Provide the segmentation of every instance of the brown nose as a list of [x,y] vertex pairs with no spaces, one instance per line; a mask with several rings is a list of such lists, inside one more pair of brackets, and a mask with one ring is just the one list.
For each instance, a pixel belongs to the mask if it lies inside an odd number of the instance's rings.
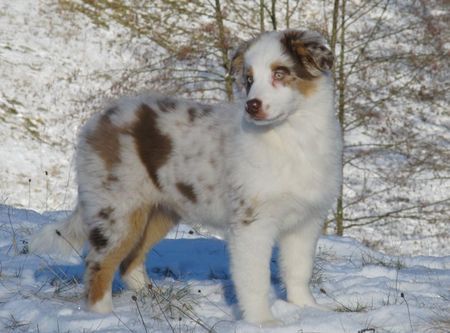
[[250,114],[250,115],[254,115],[261,111],[262,103],[259,99],[254,98],[246,102],[246,112]]

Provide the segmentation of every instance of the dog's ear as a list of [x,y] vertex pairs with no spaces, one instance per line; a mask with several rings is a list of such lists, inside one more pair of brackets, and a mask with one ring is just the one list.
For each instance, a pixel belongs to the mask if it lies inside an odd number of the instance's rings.
[[254,39],[247,41],[240,44],[234,51],[231,56],[231,63],[230,74],[235,78],[235,82],[238,88],[241,89],[246,86],[245,85],[246,78],[244,76],[244,70],[245,65],[244,56],[246,52],[251,45]]
[[281,42],[286,51],[293,59],[296,64],[296,68],[299,76],[304,76],[305,79],[317,77],[323,73],[331,70],[334,62],[334,57],[322,35],[317,32],[311,31],[305,31],[292,30],[284,32]]
[[230,71],[231,75],[235,76],[239,76],[243,73],[244,61],[244,55],[249,46],[249,42],[246,41],[239,45],[237,49],[235,49],[231,56],[231,66]]

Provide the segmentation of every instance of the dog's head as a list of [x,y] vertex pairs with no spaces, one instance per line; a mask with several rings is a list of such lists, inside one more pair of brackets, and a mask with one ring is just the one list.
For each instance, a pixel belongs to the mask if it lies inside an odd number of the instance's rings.
[[254,39],[244,43],[237,50],[232,58],[232,71],[236,77],[238,86],[245,91],[247,96],[245,117],[247,121],[260,125],[272,124],[284,120],[293,113],[312,96],[318,91],[320,78],[328,75],[333,65],[334,58],[323,37],[318,32],[308,31],[286,30],[288,31],[265,33]]

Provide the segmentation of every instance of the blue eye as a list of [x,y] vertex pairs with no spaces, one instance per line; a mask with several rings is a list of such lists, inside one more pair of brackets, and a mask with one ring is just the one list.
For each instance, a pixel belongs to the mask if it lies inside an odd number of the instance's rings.
[[284,71],[278,70],[274,72],[274,79],[276,80],[280,80],[284,79],[284,78],[286,74]]

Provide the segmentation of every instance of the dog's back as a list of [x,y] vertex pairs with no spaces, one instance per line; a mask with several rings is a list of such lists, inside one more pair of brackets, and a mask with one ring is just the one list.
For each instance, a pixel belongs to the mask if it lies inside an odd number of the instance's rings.
[[[227,172],[229,159],[230,139],[238,129],[237,111],[229,107],[211,106],[153,94],[149,95],[121,99],[102,114],[95,117],[86,125],[81,135],[77,160],[78,180],[81,201],[95,202],[98,210],[98,198],[91,198],[104,191],[106,198],[105,208],[110,206],[117,210],[122,204],[128,212],[131,206],[140,207],[140,205],[163,206],[184,219],[199,222],[220,224],[226,217],[224,196],[226,192]],[[111,193],[119,193],[116,203],[111,204]],[[93,183],[98,189],[92,194]],[[126,201],[122,200],[125,192]]]

